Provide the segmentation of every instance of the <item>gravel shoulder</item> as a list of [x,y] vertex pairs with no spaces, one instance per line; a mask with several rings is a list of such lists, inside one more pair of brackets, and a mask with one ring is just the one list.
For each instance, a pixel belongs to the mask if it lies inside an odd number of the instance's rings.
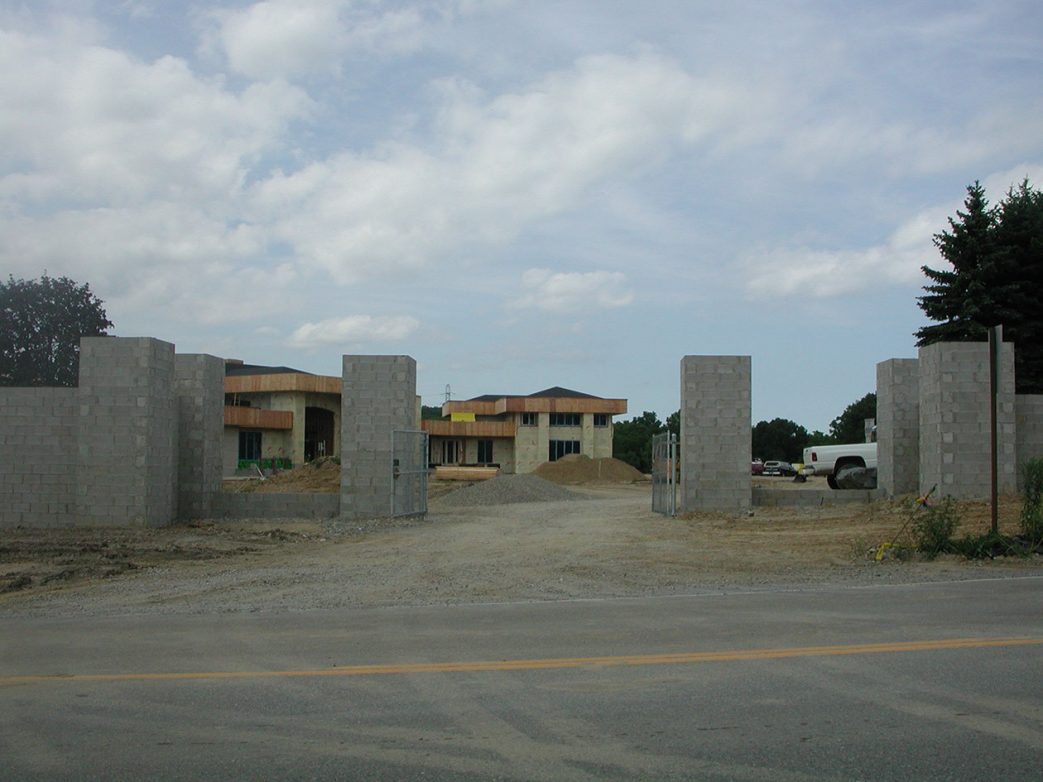
[[[825,508],[757,508],[752,516],[703,513],[673,520],[650,512],[649,485],[568,486],[568,500],[465,505],[451,494],[432,500],[426,519],[351,525],[310,522],[261,522],[205,523],[152,530],[5,530],[0,540],[0,586],[29,577],[30,583],[0,592],[0,615],[82,616],[133,613],[216,613],[618,597],[728,591],[1043,575],[1041,557],[979,563],[944,557],[932,562],[873,561],[866,553],[873,546],[893,538],[907,516],[907,502]],[[1016,527],[1017,503],[1010,499],[1003,506],[1003,526]],[[966,516],[968,526],[981,525],[984,505],[968,505]]]

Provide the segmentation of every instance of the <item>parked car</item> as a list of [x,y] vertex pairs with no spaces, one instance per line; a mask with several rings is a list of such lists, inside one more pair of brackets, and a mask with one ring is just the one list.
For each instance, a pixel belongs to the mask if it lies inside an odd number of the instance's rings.
[[764,461],[763,470],[763,475],[770,476],[795,476],[797,471],[789,462],[774,460]]
[[763,474],[764,470],[764,463],[759,459],[754,459],[751,464],[751,475],[759,475]]

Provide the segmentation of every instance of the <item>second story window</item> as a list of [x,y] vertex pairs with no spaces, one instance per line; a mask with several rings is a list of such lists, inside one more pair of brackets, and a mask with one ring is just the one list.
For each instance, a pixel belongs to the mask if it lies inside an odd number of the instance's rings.
[[593,425],[596,427],[607,427],[609,424],[609,416],[606,414],[600,413],[595,413],[593,416]]
[[521,414],[521,426],[538,426],[538,413],[532,412],[526,412]]
[[579,427],[581,424],[581,417],[579,413],[550,413],[550,426],[555,427]]

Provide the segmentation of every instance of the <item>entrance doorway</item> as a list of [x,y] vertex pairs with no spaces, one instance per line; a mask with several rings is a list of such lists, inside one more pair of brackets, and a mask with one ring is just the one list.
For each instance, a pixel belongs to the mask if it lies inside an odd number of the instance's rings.
[[335,416],[333,412],[324,408],[312,407],[305,407],[305,430],[304,457],[306,462],[312,461],[318,458],[334,455],[334,444]]

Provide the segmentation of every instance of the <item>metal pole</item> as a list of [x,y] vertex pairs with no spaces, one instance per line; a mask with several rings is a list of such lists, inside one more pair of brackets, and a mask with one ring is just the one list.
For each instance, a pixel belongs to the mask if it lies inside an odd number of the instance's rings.
[[989,335],[990,389],[991,475],[991,528],[993,535],[998,534],[998,445],[997,416],[1000,373],[1000,356],[1002,340],[1002,325],[990,327]]

